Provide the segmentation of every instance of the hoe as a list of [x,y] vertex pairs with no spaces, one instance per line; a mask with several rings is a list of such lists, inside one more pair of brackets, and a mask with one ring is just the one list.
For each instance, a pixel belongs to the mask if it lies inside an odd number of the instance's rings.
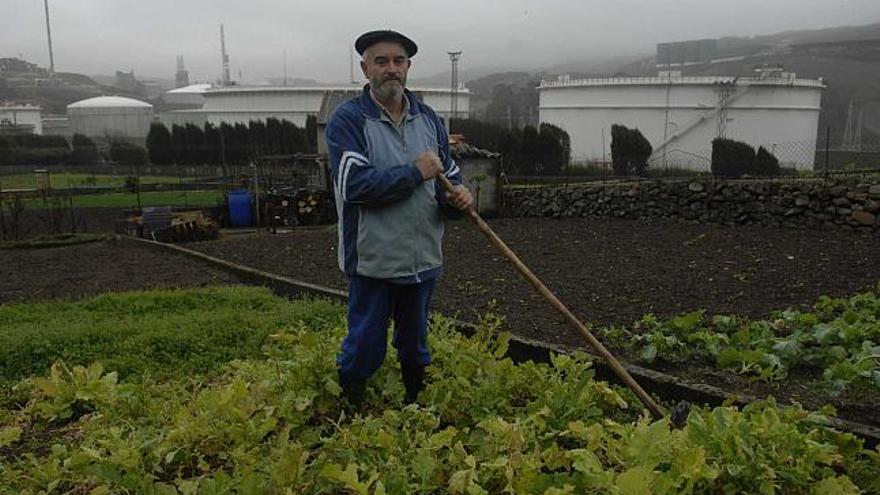
[[[617,376],[641,401],[657,420],[667,415],[662,407],[652,399],[620,363],[591,332],[519,258],[489,226],[481,217],[472,206],[467,211],[469,217],[488,238],[541,295],[557,310],[564,315],[567,320],[586,340],[589,344],[605,361]],[[686,421],[690,405],[686,402],[680,402],[675,408],[670,419],[675,426],[682,427]],[[453,188],[451,182],[442,174],[437,176],[446,190],[451,192]]]

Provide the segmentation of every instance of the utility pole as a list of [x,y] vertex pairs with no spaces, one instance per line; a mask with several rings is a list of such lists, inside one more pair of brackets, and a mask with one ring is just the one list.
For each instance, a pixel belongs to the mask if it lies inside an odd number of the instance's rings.
[[50,60],[49,75],[50,80],[54,80],[55,73],[54,64],[54,59],[52,42],[51,35],[49,12],[48,4],[48,0],[44,0],[44,5],[46,24],[48,42],[49,56]]
[[606,151],[605,146],[605,139],[604,126],[601,130],[602,148],[602,162],[603,178],[603,182],[605,181],[607,161]]
[[349,65],[350,73],[350,81],[352,85],[358,84],[355,78],[354,67],[354,60],[353,51],[350,47],[355,43],[350,43],[348,46],[349,55],[350,61]]
[[227,177],[226,156],[225,142],[224,131],[224,122],[221,121],[218,125],[219,136],[220,140],[220,154],[222,173],[225,181]]
[[451,132],[451,122],[457,118],[457,104],[458,82],[458,62],[463,51],[450,51],[448,53],[451,63],[451,106],[450,129]]
[[663,164],[664,170],[667,169],[667,158],[668,138],[667,140],[669,121],[670,100],[671,86],[671,74],[668,70],[666,73],[666,88],[665,109],[664,118],[663,141]]
[[259,231],[260,225],[260,201],[259,178],[259,174],[257,164],[252,160],[250,164],[254,169],[254,178],[255,200],[255,207],[256,213],[255,217],[256,223],[256,227]]

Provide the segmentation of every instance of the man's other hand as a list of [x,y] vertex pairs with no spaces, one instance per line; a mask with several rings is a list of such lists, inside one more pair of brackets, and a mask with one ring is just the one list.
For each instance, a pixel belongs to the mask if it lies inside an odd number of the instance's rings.
[[473,202],[473,198],[471,193],[468,188],[462,185],[456,185],[451,193],[447,191],[447,200],[458,209],[465,210],[472,206]]
[[443,165],[437,154],[432,151],[425,151],[418,156],[415,160],[415,165],[421,173],[423,181],[429,180],[437,176],[443,172]]

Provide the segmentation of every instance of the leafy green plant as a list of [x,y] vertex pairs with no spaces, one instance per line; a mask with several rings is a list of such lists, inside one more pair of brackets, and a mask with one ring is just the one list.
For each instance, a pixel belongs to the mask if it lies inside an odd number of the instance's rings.
[[643,362],[649,363],[659,360],[672,363],[681,363],[696,360],[707,360],[725,368],[766,381],[784,380],[794,368],[811,369],[821,372],[824,385],[833,396],[852,386],[880,389],[880,289],[846,298],[821,297],[810,312],[787,310],[774,313],[769,319],[752,321],[729,316],[716,316],[708,320],[700,310],[660,322],[654,315],[647,315],[633,325],[632,329],[612,328],[602,332],[606,338],[620,345]]
[[100,406],[106,405],[112,401],[116,391],[117,373],[104,374],[103,366],[96,362],[88,367],[78,366],[70,368],[60,360],[51,366],[48,377],[34,378],[33,383],[36,393],[30,407],[37,417],[49,420],[63,422],[76,419],[84,414],[93,412]]
[[[761,400],[741,410],[732,407],[694,408],[684,429],[672,428],[667,419],[653,421],[630,393],[594,379],[589,360],[583,355],[555,355],[548,364],[530,362],[516,364],[506,357],[507,341],[500,318],[487,314],[471,337],[461,336],[447,319],[435,317],[429,335],[434,358],[420,404],[404,406],[398,368],[392,355],[369,384],[365,407],[355,412],[341,408],[334,357],[344,333],[345,309],[319,301],[286,301],[253,289],[201,290],[106,296],[81,303],[97,318],[115,315],[123,330],[131,324],[121,316],[136,313],[140,319],[180,316],[178,331],[186,334],[213,320],[192,308],[222,306],[260,309],[249,315],[251,326],[274,328],[263,340],[263,354],[227,362],[224,367],[190,374],[168,373],[156,379],[141,373],[119,381],[96,364],[88,368],[53,364],[46,378],[27,376],[32,407],[0,406],[0,493],[153,493],[157,494],[274,493],[457,493],[563,494],[568,493],[674,494],[712,493],[853,494],[876,488],[880,452],[864,450],[859,439],[825,428],[830,411],[810,412]],[[701,314],[658,325],[682,336],[700,326]],[[48,419],[75,418],[78,407],[91,412],[64,426],[77,434],[39,429]],[[39,315],[6,313],[1,317],[39,321]],[[721,319],[717,326],[736,330],[738,323]],[[52,305],[38,308],[52,313]]]

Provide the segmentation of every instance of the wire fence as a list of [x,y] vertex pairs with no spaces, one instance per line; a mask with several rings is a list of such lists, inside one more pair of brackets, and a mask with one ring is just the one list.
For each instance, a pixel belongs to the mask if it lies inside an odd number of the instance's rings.
[[17,240],[43,235],[112,231],[120,218],[136,214],[148,206],[170,207],[176,210],[197,208],[213,211],[223,224],[228,195],[232,190],[245,189],[255,201],[253,213],[260,226],[285,227],[323,223],[335,219],[331,183],[324,160],[318,155],[297,154],[261,156],[246,165],[211,165],[125,166],[113,163],[86,165],[72,165],[0,167],[0,241]]
[[[777,159],[784,174],[794,174],[798,171],[815,169],[817,155],[816,140],[790,142],[749,144],[757,151],[762,147]],[[676,148],[669,148],[656,151],[649,159],[649,167],[654,169],[673,170],[690,170],[710,172],[712,163],[712,151],[711,146],[703,149],[691,150]]]
[[[779,160],[780,171],[776,176],[802,176],[855,174],[880,170],[880,136],[862,136],[857,143],[848,143],[832,142],[830,146],[823,140],[811,140],[775,143],[760,143],[752,145],[756,150],[762,147]],[[666,149],[657,150],[648,158],[647,176],[658,178],[690,177],[711,174],[712,168],[712,147],[694,150],[670,147]],[[604,159],[586,155],[573,155],[569,169],[564,173],[572,177],[586,177],[614,179],[615,174],[613,170],[610,150],[606,150]]]

